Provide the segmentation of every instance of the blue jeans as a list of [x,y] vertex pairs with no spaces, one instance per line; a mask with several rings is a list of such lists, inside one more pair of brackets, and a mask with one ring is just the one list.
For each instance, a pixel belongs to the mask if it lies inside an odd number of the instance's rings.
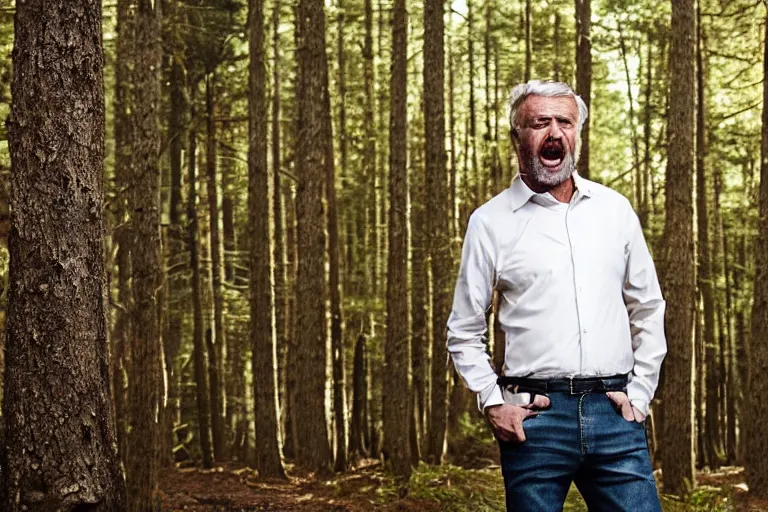
[[571,483],[575,482],[590,511],[660,512],[661,508],[648,451],[644,423],[626,421],[614,407],[609,397],[603,393],[572,395],[565,393],[549,393],[551,406],[534,417],[527,418],[523,423],[527,441],[520,443],[499,441],[502,472],[505,486],[507,511],[545,512],[562,510]]

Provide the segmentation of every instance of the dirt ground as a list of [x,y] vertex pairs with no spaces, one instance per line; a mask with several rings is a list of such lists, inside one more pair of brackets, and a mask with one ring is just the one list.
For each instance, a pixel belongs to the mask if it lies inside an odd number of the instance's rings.
[[221,466],[209,471],[195,469],[169,470],[160,476],[161,497],[164,511],[224,512],[287,511],[332,511],[359,512],[375,510],[419,511],[428,512],[441,510],[439,504],[425,500],[397,499],[386,505],[379,504],[376,493],[385,478],[377,461],[367,461],[353,471],[327,479],[319,479],[314,476],[289,467],[288,481],[260,479],[254,470],[243,467]]
[[[368,460],[352,471],[326,479],[321,479],[288,466],[288,481],[260,479],[254,470],[227,464],[208,471],[192,468],[166,470],[160,477],[160,492],[164,511],[219,512],[291,511],[343,511],[347,512],[380,511],[407,511],[429,512],[442,510],[444,506],[439,501],[413,498],[398,498],[391,492],[382,496],[381,487],[391,484],[378,461]],[[748,501],[742,468],[729,467],[713,472],[700,473],[698,477],[699,488],[721,488],[730,495],[732,505],[725,510],[756,512],[768,512],[768,501]],[[692,506],[684,510],[712,510],[708,507]]]

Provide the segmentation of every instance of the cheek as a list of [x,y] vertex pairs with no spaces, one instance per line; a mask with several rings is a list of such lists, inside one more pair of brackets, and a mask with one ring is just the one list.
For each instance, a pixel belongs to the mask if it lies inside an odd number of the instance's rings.
[[526,136],[521,139],[521,147],[525,151],[529,153],[535,153],[536,149],[539,145],[539,138],[535,136]]

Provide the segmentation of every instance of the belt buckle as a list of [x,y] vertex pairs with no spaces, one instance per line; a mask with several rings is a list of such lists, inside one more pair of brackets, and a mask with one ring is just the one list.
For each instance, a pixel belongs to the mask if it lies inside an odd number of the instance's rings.
[[570,376],[569,379],[569,393],[570,395],[574,395],[573,380],[573,376]]

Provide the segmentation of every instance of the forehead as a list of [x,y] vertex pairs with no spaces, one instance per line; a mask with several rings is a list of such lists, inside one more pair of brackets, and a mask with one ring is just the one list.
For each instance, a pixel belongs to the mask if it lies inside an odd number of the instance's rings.
[[551,97],[535,95],[531,95],[526,98],[521,106],[520,113],[521,119],[535,119],[541,117],[566,117],[574,120],[578,118],[578,108],[575,99],[571,96],[559,96]]

